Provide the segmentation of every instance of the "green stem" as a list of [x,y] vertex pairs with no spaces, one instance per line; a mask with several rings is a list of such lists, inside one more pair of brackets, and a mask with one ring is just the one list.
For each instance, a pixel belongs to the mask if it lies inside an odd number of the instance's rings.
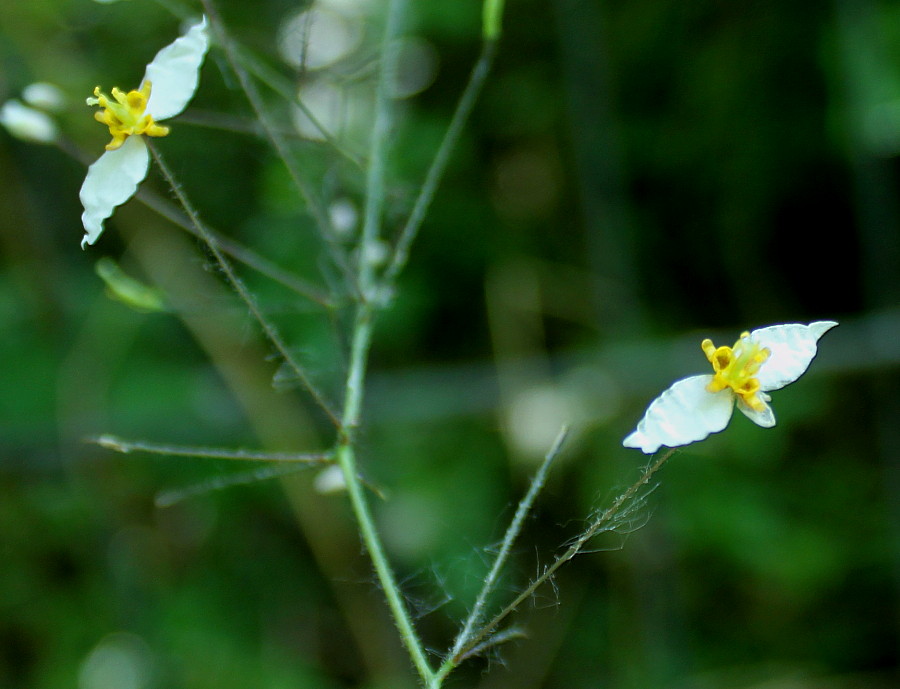
[[336,459],[342,470],[351,503],[363,541],[371,559],[399,633],[416,669],[426,686],[432,681],[433,673],[400,593],[395,577],[386,556],[358,476],[354,446],[355,430],[359,423],[363,398],[364,382],[373,329],[373,311],[370,305],[362,302],[358,307],[354,326],[343,416],[344,426],[337,448]]
[[147,140],[147,145],[157,165],[198,234],[207,245],[228,281],[242,299],[268,339],[291,369],[314,400],[336,426],[340,427],[340,421],[314,385],[306,372],[292,356],[274,326],[263,314],[255,298],[237,274],[213,235],[200,219],[198,214],[154,145]]
[[388,7],[375,100],[374,126],[370,142],[368,167],[366,179],[365,211],[358,257],[358,264],[363,301],[372,298],[374,267],[369,254],[379,239],[381,227],[381,218],[384,201],[385,156],[389,131],[391,126],[391,110],[390,79],[395,72],[396,52],[393,42],[399,31],[405,0],[391,0]]
[[496,40],[499,36],[501,32],[501,23],[504,6],[504,0],[485,0],[483,7],[483,35],[486,40]]
[[403,269],[408,261],[411,247],[417,235],[446,169],[449,158],[459,139],[489,72],[496,52],[496,40],[484,41],[479,58],[474,67],[441,144],[429,169],[413,208],[396,244],[391,262],[384,274],[385,284],[391,284]]
[[374,326],[375,305],[371,300],[375,272],[366,250],[378,240],[384,195],[385,151],[390,123],[389,79],[392,73],[392,42],[398,31],[403,8],[403,0],[390,0],[383,42],[382,61],[376,95],[374,128],[370,145],[369,167],[367,173],[365,215],[358,253],[358,283],[361,292],[354,320],[340,436],[337,448],[337,461],[342,470],[362,539],[368,551],[400,636],[422,681],[427,685],[432,681],[433,673],[403,600],[394,575],[386,556],[359,479],[356,465],[355,434],[360,422],[366,373]]
[[140,452],[173,456],[251,461],[321,464],[329,463],[333,458],[333,453],[293,453],[258,451],[235,449],[153,443],[141,441],[131,441],[110,435],[103,435],[86,440],[108,449],[125,454],[133,452]]
[[512,547],[520,532],[525,519],[544,484],[551,466],[557,457],[568,434],[568,428],[564,426],[532,479],[529,490],[521,501],[503,539],[501,546],[473,607],[449,654],[451,658],[455,657],[467,643],[476,624],[481,622],[483,609],[488,597],[495,587],[498,578],[507,560]]
[[446,676],[475,650],[480,647],[483,641],[523,602],[532,596],[537,589],[552,578],[558,569],[580,553],[588,541],[609,524],[662,467],[676,451],[670,449],[651,465],[647,467],[639,479],[615,500],[611,506],[601,513],[565,552],[560,555],[535,579],[506,606],[476,633],[468,641],[456,654],[446,660],[434,675],[432,687],[437,688]]
[[325,209],[308,185],[294,163],[286,142],[276,125],[272,122],[256,87],[243,67],[237,50],[227,33],[212,0],[201,0],[211,24],[215,29],[227,59],[267,137],[284,165],[314,220],[320,235],[336,266],[341,269],[352,285],[353,279],[343,248],[338,242]]

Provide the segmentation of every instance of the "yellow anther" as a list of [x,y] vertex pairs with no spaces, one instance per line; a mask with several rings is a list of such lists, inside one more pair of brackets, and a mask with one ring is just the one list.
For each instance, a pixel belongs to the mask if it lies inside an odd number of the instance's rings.
[[766,403],[759,398],[760,384],[756,376],[760,367],[769,357],[770,351],[749,340],[749,332],[744,332],[733,347],[722,346],[717,348],[710,339],[703,340],[701,346],[715,373],[714,377],[707,387],[709,392],[717,392],[729,388],[749,406],[756,411],[765,411]]
[[106,146],[106,150],[114,150],[120,147],[128,136],[144,134],[148,136],[159,137],[169,134],[169,128],[155,123],[151,115],[145,112],[152,86],[150,81],[145,81],[140,90],[133,90],[126,93],[117,88],[111,90],[112,98],[102,93],[98,85],[94,90],[94,98],[87,98],[87,105],[98,105],[102,109],[94,114],[95,119],[108,127],[112,140]]

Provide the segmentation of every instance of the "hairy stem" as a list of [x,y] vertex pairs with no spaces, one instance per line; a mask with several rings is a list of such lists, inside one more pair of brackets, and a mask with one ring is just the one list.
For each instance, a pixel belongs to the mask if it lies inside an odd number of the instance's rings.
[[500,573],[506,562],[512,547],[520,532],[525,519],[544,484],[551,466],[557,457],[568,434],[568,427],[563,427],[532,480],[529,490],[521,501],[503,539],[501,546],[473,607],[449,654],[450,657],[455,657],[468,642],[475,625],[481,622],[483,609],[488,596],[493,591]]
[[435,675],[442,678],[464,660],[512,613],[540,587],[552,579],[558,569],[580,553],[589,540],[612,521],[668,460],[676,451],[669,449],[659,459],[647,467],[639,479],[615,500],[611,506],[602,512],[565,552],[560,555],[510,603],[472,636],[466,644],[452,657],[447,659]]
[[358,309],[351,348],[350,367],[347,383],[345,405],[343,415],[345,426],[338,443],[336,459],[342,470],[351,503],[360,531],[363,542],[369,554],[401,638],[419,675],[426,684],[430,682],[433,673],[402,597],[395,577],[386,556],[357,472],[354,442],[355,429],[359,422],[363,398],[363,383],[372,334],[372,310],[367,304],[361,304]]
[[154,145],[148,141],[147,145],[157,165],[198,234],[207,245],[228,281],[238,294],[269,340],[300,381],[303,386],[336,427],[340,425],[340,421],[314,385],[305,370],[293,357],[275,327],[263,314],[255,298],[237,274],[215,238],[202,221],[169,168]]
[[334,453],[297,453],[275,452],[179,445],[164,443],[156,443],[141,441],[131,441],[110,435],[103,435],[87,440],[107,449],[126,454],[133,452],[140,452],[173,456],[250,461],[321,464],[332,461]]
[[328,250],[334,263],[352,283],[353,277],[343,248],[338,242],[326,210],[304,179],[293,160],[284,137],[271,119],[263,104],[263,100],[255,85],[242,65],[241,60],[235,45],[229,37],[212,0],[201,0],[211,24],[215,29],[229,64],[237,77],[241,87],[273,148],[285,166],[292,181],[306,204],[307,208],[314,220],[320,236]]
[[369,554],[401,638],[420,677],[426,685],[432,681],[433,673],[402,597],[395,577],[386,556],[358,475],[356,466],[355,433],[360,421],[364,392],[364,384],[374,325],[375,305],[370,301],[373,284],[373,267],[367,250],[379,239],[384,193],[385,151],[390,124],[390,105],[389,83],[393,62],[391,43],[398,32],[405,0],[391,0],[388,11],[375,105],[376,110],[366,182],[366,200],[363,230],[358,249],[358,282],[360,293],[354,319],[340,438],[337,449],[337,461],[343,472],[349,495],[363,541]]

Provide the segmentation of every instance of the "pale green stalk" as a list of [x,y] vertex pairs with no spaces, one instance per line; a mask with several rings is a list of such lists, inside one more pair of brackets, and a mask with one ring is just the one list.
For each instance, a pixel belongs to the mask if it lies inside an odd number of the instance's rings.
[[501,30],[501,23],[504,6],[504,0],[485,0],[483,7],[483,36],[486,40],[493,41],[500,37]]
[[387,558],[358,475],[355,450],[355,433],[360,423],[366,371],[373,332],[375,305],[371,300],[374,283],[374,270],[366,249],[378,241],[384,197],[385,156],[386,141],[390,126],[390,106],[389,81],[392,71],[392,41],[397,34],[404,6],[403,0],[391,0],[388,11],[375,105],[375,122],[370,146],[369,167],[367,172],[365,214],[357,261],[359,293],[354,321],[341,427],[336,457],[343,473],[351,504],[358,523],[362,539],[369,554],[401,638],[422,681],[428,686],[433,674]]
[[330,462],[333,458],[333,453],[295,453],[256,451],[237,449],[179,445],[164,443],[154,443],[142,441],[132,441],[109,435],[104,435],[86,440],[108,449],[125,454],[135,452],[173,456],[224,459],[231,460],[321,464]]

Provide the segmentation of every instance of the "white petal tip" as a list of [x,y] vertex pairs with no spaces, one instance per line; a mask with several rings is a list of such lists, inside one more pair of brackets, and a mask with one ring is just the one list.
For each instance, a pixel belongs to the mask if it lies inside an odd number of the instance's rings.
[[645,437],[639,432],[639,431],[635,431],[623,440],[623,446],[627,448],[639,449],[646,454],[652,454],[658,450],[660,445]]
[[143,81],[151,81],[153,86],[147,105],[147,112],[151,113],[157,121],[168,119],[182,112],[193,97],[199,82],[199,72],[209,47],[209,33],[207,29],[207,20],[204,15],[200,21],[190,26],[186,33],[158,52],[146,69]]
[[825,333],[839,324],[835,321],[819,321],[810,323],[808,327],[813,334],[819,339]]

